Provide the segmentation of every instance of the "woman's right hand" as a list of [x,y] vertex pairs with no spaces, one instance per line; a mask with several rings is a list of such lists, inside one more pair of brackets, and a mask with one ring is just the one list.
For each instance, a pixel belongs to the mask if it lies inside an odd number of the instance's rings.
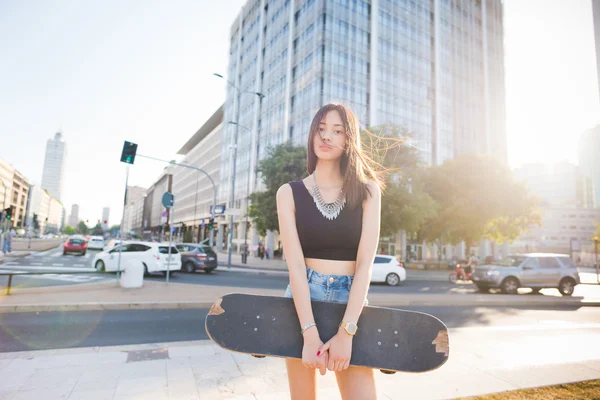
[[323,344],[319,336],[316,328],[312,328],[304,333],[304,342],[302,356],[302,362],[305,367],[310,368],[318,368],[322,376],[325,375],[328,359],[328,354],[327,350],[324,354],[317,355],[319,349]]

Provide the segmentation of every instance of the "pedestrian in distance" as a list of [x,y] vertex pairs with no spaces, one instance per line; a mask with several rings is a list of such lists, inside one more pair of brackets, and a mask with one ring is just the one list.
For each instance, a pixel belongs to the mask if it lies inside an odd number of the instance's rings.
[[270,250],[267,246],[265,249],[265,256],[267,260],[270,260]]
[[264,256],[265,250],[264,252],[264,247],[263,243],[259,243],[258,252],[258,254],[261,260],[265,259],[264,258]]
[[16,233],[13,227],[10,231],[6,232],[3,245],[3,249],[2,250],[5,255],[12,252],[12,241],[15,236],[16,238]]
[[[289,272],[290,282],[283,296],[293,298],[303,337],[302,359],[285,359],[292,400],[315,399],[317,394],[317,369],[323,376],[328,370],[335,372],[342,398],[367,400],[377,398],[373,369],[350,366],[353,338],[364,305],[368,304],[367,295],[371,278],[372,266],[377,250],[379,240],[382,180],[369,155],[361,143],[360,127],[356,115],[344,105],[329,104],[322,107],[313,118],[308,137],[307,178],[282,185],[277,192],[277,208],[282,245]],[[348,304],[336,335],[324,344],[321,338],[313,314],[310,300],[330,301]]]

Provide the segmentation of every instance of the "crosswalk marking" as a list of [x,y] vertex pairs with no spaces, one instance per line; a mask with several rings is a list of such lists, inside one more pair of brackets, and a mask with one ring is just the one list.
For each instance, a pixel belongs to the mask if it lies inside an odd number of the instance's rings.
[[[43,271],[48,271],[65,272],[65,268],[71,271],[80,271],[94,273],[97,271],[93,268],[82,268],[62,267],[64,268],[57,267],[41,266],[25,265],[21,265],[23,266],[18,266],[19,270],[23,270],[36,271],[36,270]],[[4,268],[0,264],[0,271],[9,271],[14,269],[14,265],[12,268]]]
[[60,263],[53,263],[52,266],[64,266],[64,264]]
[[62,253],[58,252],[53,254],[52,253],[51,257],[58,257],[62,255]]
[[[42,275],[20,275],[19,277],[39,279],[55,280],[67,282],[74,282],[81,283],[95,281],[105,279],[104,277],[98,276],[83,275],[63,274],[46,274]],[[16,272],[14,273],[23,272],[27,271],[13,270],[2,270],[8,272]]]

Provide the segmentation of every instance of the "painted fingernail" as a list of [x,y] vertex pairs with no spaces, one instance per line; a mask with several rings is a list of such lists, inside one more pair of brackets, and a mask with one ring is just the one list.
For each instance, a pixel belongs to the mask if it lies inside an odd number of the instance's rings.
[[321,351],[318,351],[317,354],[318,357],[321,353]]

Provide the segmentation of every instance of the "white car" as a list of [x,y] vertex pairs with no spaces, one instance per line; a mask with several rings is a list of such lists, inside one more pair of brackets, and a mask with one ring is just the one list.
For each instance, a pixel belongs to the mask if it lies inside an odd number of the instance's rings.
[[[120,246],[117,246],[107,251],[103,251],[94,258],[93,264],[97,271],[102,272],[116,272],[118,268],[123,269],[129,260],[141,260],[144,266],[145,274],[157,272],[166,272],[167,268],[171,271],[181,271],[181,256],[175,246],[171,246],[171,253],[169,257],[169,243],[139,242],[128,242]],[[121,253],[120,268],[118,264],[119,252]],[[170,261],[167,260],[170,256]]]
[[99,236],[92,236],[88,241],[87,249],[92,250],[103,250],[104,248],[104,241],[103,237]]
[[376,255],[373,265],[371,280],[371,282],[384,282],[391,286],[396,286],[406,280],[406,271],[402,264],[396,257],[387,255]]
[[[122,241],[121,240],[113,239],[108,242],[106,246],[104,246],[103,250],[107,252],[119,245],[120,245]],[[128,242],[123,242],[126,243]]]

